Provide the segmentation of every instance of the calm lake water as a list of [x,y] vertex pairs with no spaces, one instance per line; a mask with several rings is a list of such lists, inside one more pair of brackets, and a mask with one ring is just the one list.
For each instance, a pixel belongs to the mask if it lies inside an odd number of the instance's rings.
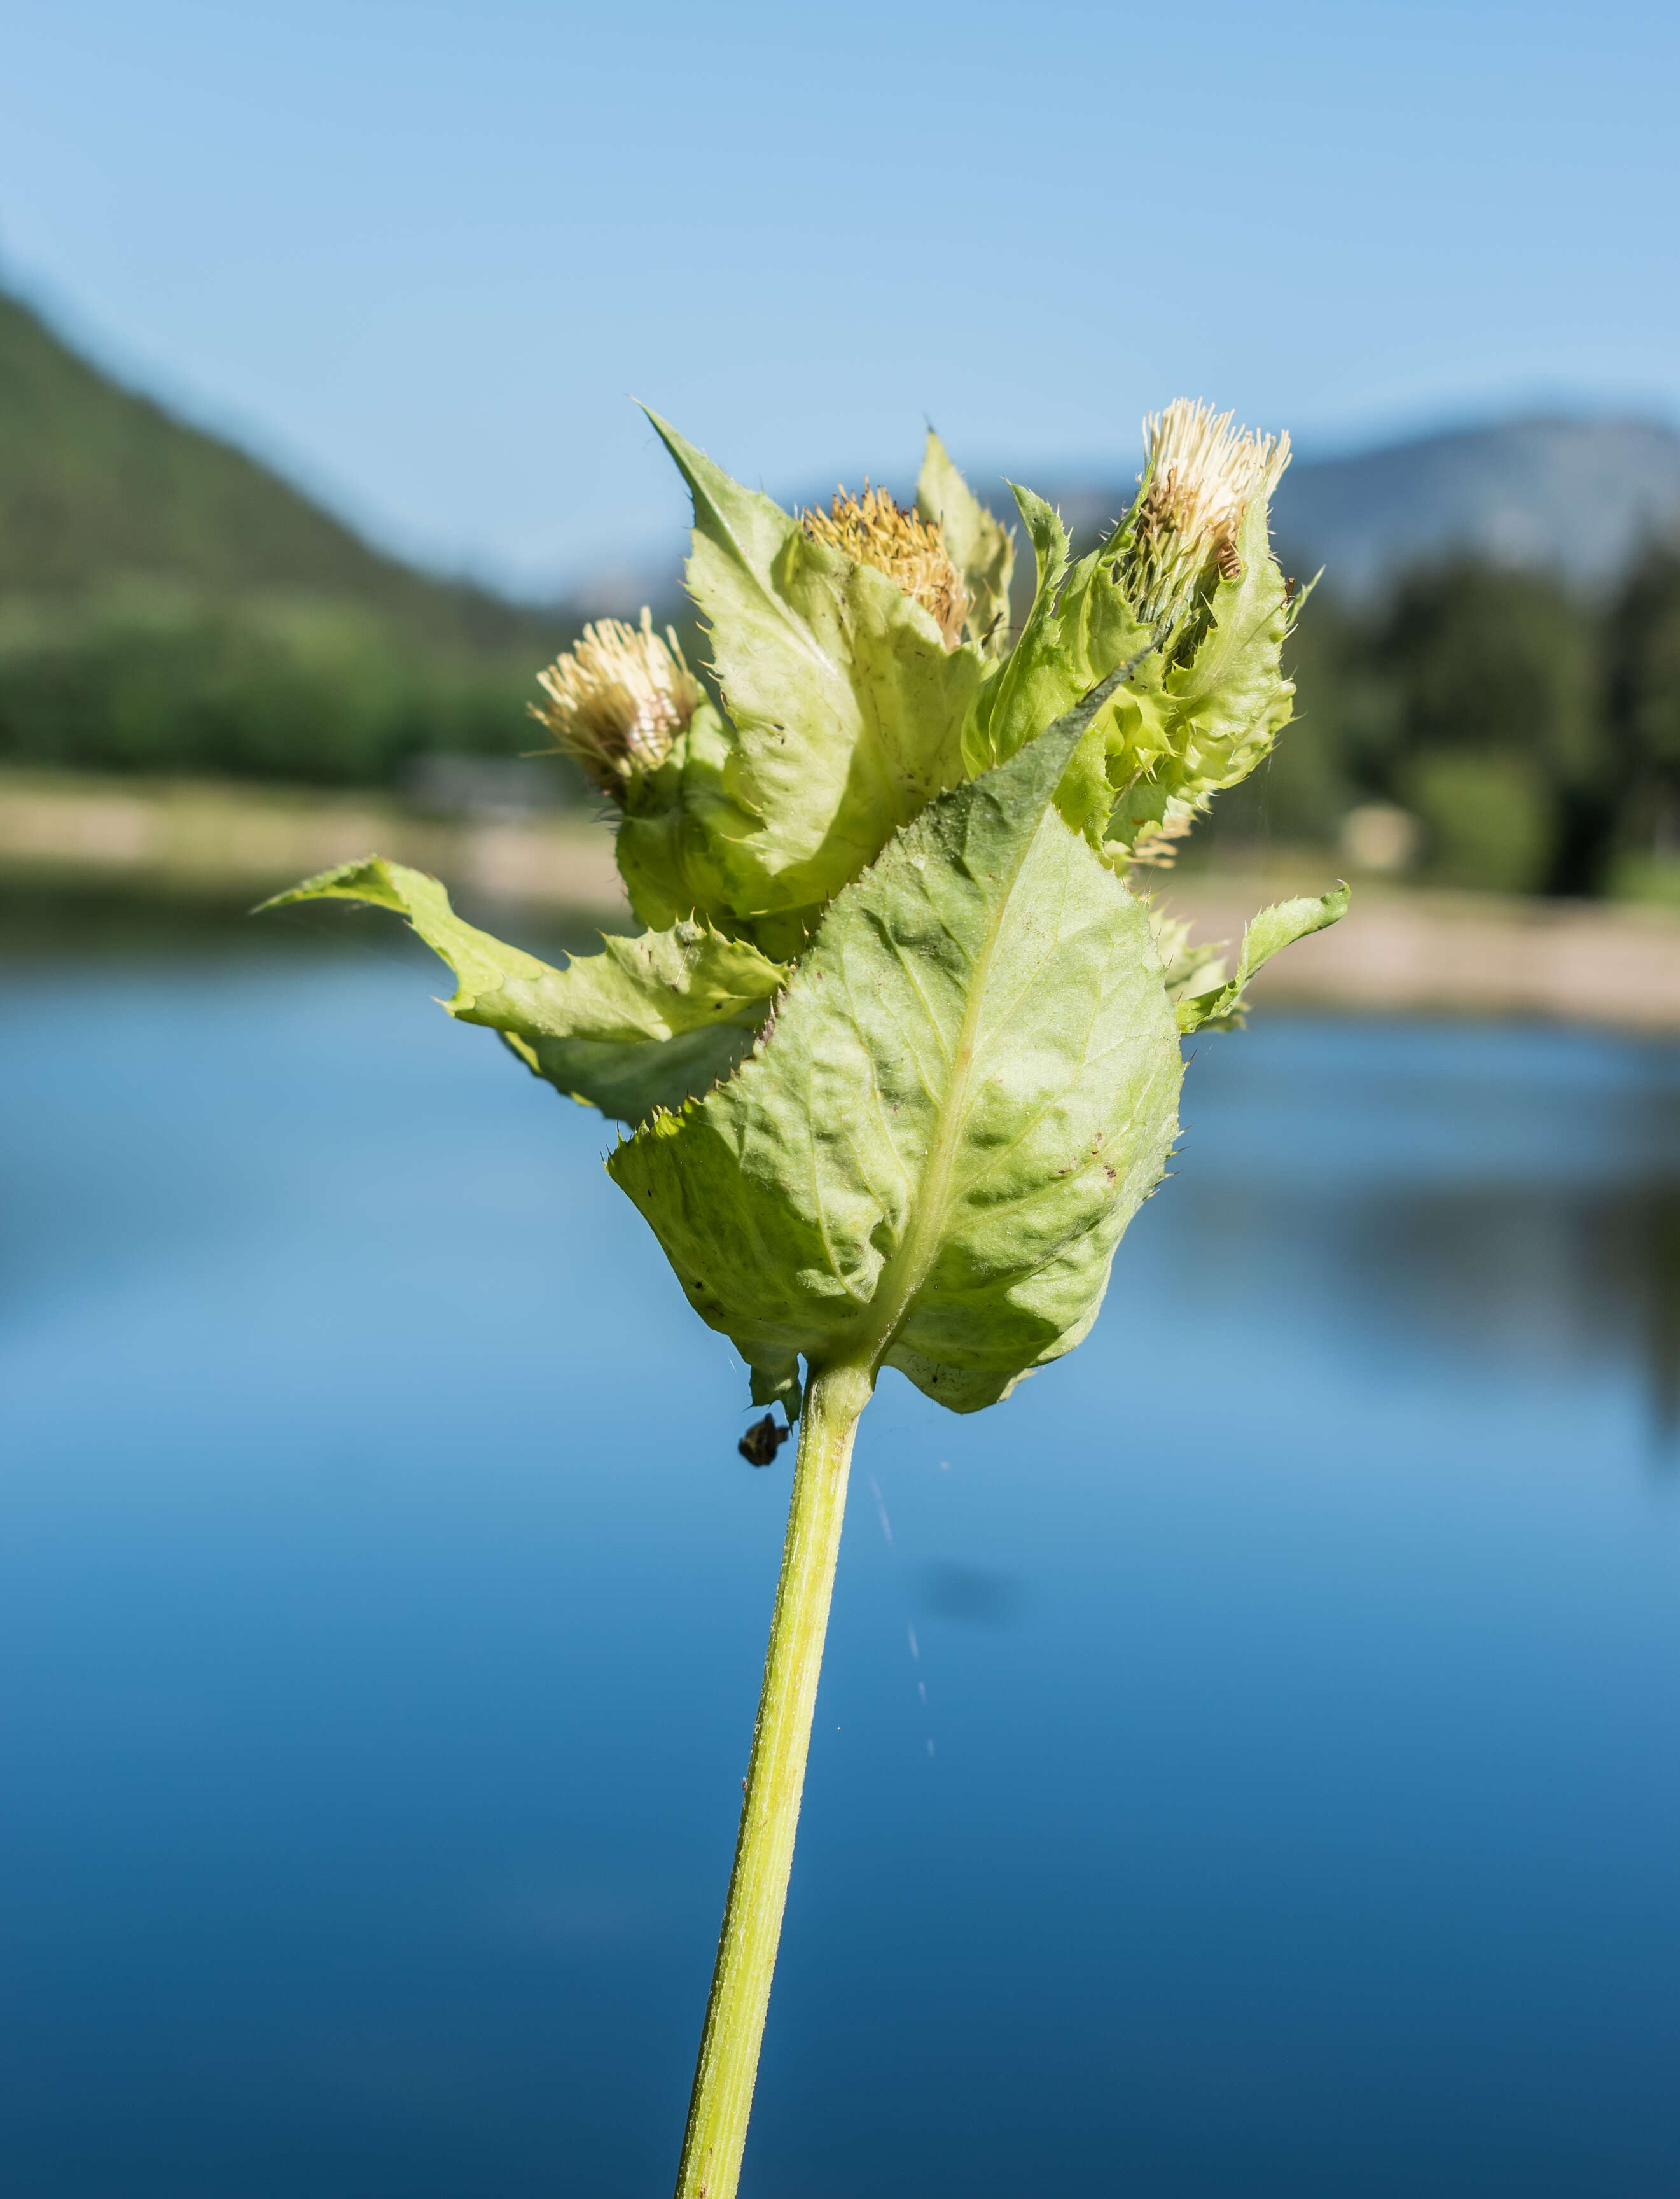
[[[1680,2190],[1680,1047],[1537,1029],[1262,1017],[1246,1035],[1205,1039],[1188,1076],[1182,1171],[1134,1224],[1091,1340],[991,1413],[957,1420],[887,1376],[861,1438],[800,1841],[744,2189],[752,2199],[1218,2199],[1487,2194],[1650,2199]],[[652,1239],[598,1165],[610,1134],[429,1005],[441,973],[386,920],[322,911],[212,951],[183,938],[15,942],[4,972],[3,1461],[0,1492],[0,2183],[19,2199],[639,2199],[669,2190],[730,1852],[789,1476],[738,1459],[746,1383],[728,1347],[694,1321]]]

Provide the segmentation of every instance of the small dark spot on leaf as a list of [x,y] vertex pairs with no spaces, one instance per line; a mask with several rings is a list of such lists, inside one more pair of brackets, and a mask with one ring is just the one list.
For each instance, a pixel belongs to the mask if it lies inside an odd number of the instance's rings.
[[1117,1180],[1117,1172],[1113,1166],[1105,1164],[1104,1173],[1107,1179],[1111,1184]]

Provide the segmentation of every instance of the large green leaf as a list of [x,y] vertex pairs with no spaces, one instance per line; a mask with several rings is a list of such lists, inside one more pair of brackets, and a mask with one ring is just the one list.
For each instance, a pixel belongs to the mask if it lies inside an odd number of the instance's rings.
[[948,456],[939,436],[930,428],[916,493],[918,515],[940,526],[947,552],[962,574],[969,600],[965,633],[989,656],[1002,656],[1008,645],[1009,598],[1014,555],[1013,534],[978,502]]
[[[620,836],[621,861],[643,918],[676,912],[697,878],[699,913],[736,921],[777,955],[797,951],[832,895],[872,860],[891,834],[962,776],[961,726],[986,667],[979,649],[967,645],[948,652],[932,615],[882,574],[808,539],[796,521],[762,495],[741,487],[663,422],[650,415],[689,486],[695,514],[689,586],[711,629],[712,662],[729,715],[719,747],[695,760],[704,786],[650,785],[640,812],[626,817]],[[671,876],[662,820],[672,806],[680,807],[687,874]]]
[[771,1032],[729,1081],[677,1113],[656,1117],[611,1157],[608,1168],[654,1228],[695,1309],[733,1339],[753,1370],[755,1399],[798,1401],[797,1361],[897,1365],[928,1394],[961,1411],[996,1401],[1026,1371],[1071,1349],[1094,1320],[1125,1222],[1160,1179],[1176,1129],[1178,1038],[1143,907],[1054,809],[1051,796],[1073,752],[1118,683],[1118,674],[1014,758],[932,804],[833,905],[782,1000]]
[[1247,926],[1236,972],[1229,981],[1177,1001],[1177,1017],[1180,1030],[1187,1033],[1206,1027],[1234,1027],[1242,1021],[1246,987],[1259,969],[1281,950],[1302,937],[1335,924],[1346,913],[1352,897],[1346,884],[1342,884],[1322,896],[1297,898],[1262,910]]
[[729,940],[693,919],[635,939],[607,938],[598,955],[575,958],[561,971],[467,924],[454,913],[442,884],[426,874],[375,856],[322,873],[263,905],[267,908],[314,899],[345,899],[387,907],[404,916],[456,976],[457,991],[445,1005],[453,1017],[498,1030],[530,1068],[569,1095],[629,1123],[642,1121],[657,1107],[674,1107],[728,1074],[750,1047],[788,972],[746,942]]

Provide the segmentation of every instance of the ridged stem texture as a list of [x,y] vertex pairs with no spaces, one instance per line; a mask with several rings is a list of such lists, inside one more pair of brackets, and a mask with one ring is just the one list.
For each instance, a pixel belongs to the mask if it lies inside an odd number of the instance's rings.
[[811,1382],[803,1416],[783,1555],[734,1864],[677,2184],[677,2199],[735,2199],[791,1868],[857,1422],[873,1386],[870,1371],[850,1365],[823,1370]]

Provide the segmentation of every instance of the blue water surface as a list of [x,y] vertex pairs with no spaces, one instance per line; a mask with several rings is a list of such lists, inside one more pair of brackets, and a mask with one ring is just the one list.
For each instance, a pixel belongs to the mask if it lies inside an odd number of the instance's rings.
[[[887,1376],[861,1436],[799,1851],[743,2190],[750,2199],[1524,2194],[1646,2199],[1680,2190],[1680,1048],[1562,1030],[1262,1016],[1247,1034],[1202,1041],[1188,1076],[1181,1171],[1132,1226],[1093,1337],[991,1413],[956,1420]],[[0,2183],[18,2199],[639,2199],[669,2190],[731,1849],[789,1478],[739,1459],[746,1380],[729,1347],[695,1322],[649,1234],[599,1165],[613,1133],[430,1006],[436,967],[390,932],[311,929],[251,950],[15,951],[5,972],[0,1605]]]

